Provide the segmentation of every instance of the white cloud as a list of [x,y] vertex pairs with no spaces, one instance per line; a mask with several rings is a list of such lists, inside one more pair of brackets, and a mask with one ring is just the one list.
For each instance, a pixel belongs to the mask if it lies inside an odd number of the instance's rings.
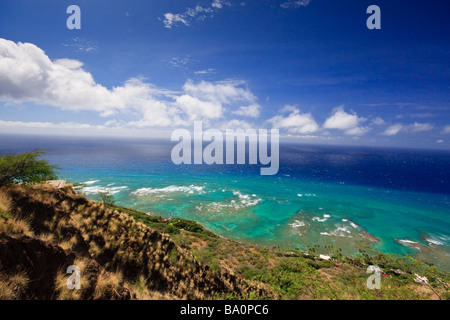
[[238,81],[224,81],[212,83],[210,82],[202,81],[197,84],[189,80],[184,84],[183,90],[187,93],[199,99],[209,101],[225,104],[244,101],[247,102],[252,102],[256,100],[256,97],[247,89],[240,87],[245,83]]
[[199,120],[203,118],[210,119],[216,119],[223,116],[225,106],[244,102],[249,103],[249,106],[241,107],[233,113],[252,117],[259,115],[259,105],[255,103],[256,98],[248,89],[241,87],[244,83],[237,81],[225,81],[213,83],[204,81],[196,83],[188,80],[183,87],[184,94],[176,99],[176,105],[180,107],[184,112],[190,116],[190,120]]
[[287,105],[281,109],[280,112],[282,114],[294,112],[298,112],[299,110],[298,108],[292,105]]
[[222,116],[223,111],[221,103],[217,102],[206,101],[202,101],[195,97],[186,94],[177,98],[176,101],[177,105],[189,115],[191,121],[200,120],[205,118],[210,119],[216,119]]
[[434,127],[432,124],[428,123],[422,123],[414,122],[414,124],[410,125],[409,129],[413,132],[423,132],[432,130]]
[[83,68],[83,63],[77,60],[67,59],[61,59],[53,61],[38,47],[29,43],[15,43],[11,41],[0,39],[0,100],[7,102],[32,102],[57,107],[64,110],[78,111],[83,110],[96,112],[102,116],[111,116],[119,113],[136,115],[139,119],[130,121],[130,125],[138,127],[163,126],[185,125],[187,120],[217,119],[223,116],[226,107],[235,108],[244,104],[249,104],[238,111],[253,117],[259,110],[256,106],[256,98],[245,86],[245,82],[235,81],[209,82],[203,81],[196,83],[189,80],[185,83],[181,92],[174,92],[158,88],[139,78],[131,78],[122,85],[109,89],[95,82],[93,76]]
[[447,125],[442,131],[443,134],[449,134],[450,132],[450,125]]
[[246,121],[234,119],[229,121],[221,123],[218,127],[222,130],[231,129],[244,129],[242,130],[251,129],[255,129],[255,127]]
[[[273,128],[284,129],[291,134],[310,134],[318,131],[319,127],[318,125],[310,113],[302,114],[299,110],[295,108],[291,108],[292,112],[287,116],[278,115],[268,120],[269,123],[271,123]],[[282,110],[286,111],[286,107]]]
[[228,3],[223,1],[224,0],[214,0],[212,4],[211,3],[211,7],[215,8],[220,9],[222,8],[224,4],[229,5]]
[[89,124],[83,124],[72,122],[65,122],[57,123],[45,122],[33,121],[29,122],[17,121],[8,121],[0,120],[0,126],[5,127],[21,127],[44,128],[62,128],[66,129],[79,128],[92,128],[97,127],[95,128],[101,129],[105,127],[101,125],[98,126],[94,126]]
[[404,127],[402,124],[395,124],[390,126],[381,134],[389,136],[393,136],[399,133]]
[[70,40],[63,43],[63,46],[68,47],[72,47],[76,49],[77,51],[87,53],[93,53],[97,51],[98,47],[96,43],[80,37],[75,37]]
[[351,128],[345,131],[346,134],[350,135],[359,136],[364,134],[371,130],[371,128],[367,127],[358,127],[360,126],[352,128]]
[[176,14],[170,13],[164,14],[164,18],[163,22],[165,27],[169,29],[179,24],[182,24],[186,26],[190,26],[191,21],[195,19],[199,21],[205,20],[205,19],[214,15],[214,13],[221,9],[225,6],[229,6],[230,4],[223,0],[214,0],[209,6],[205,7],[199,6],[201,5],[196,5],[195,8],[188,8],[185,12]]
[[216,72],[216,70],[212,68],[210,68],[208,69],[195,71],[194,74],[199,75],[212,74]]
[[29,43],[15,43],[11,41],[0,39],[0,96],[5,99],[37,102],[59,107],[63,109],[74,110],[88,110],[95,111],[108,115],[133,106],[133,102],[128,99],[131,95],[136,103],[145,100],[154,93],[155,89],[137,79],[132,79],[120,87],[116,87],[111,90],[95,82],[91,74],[82,69],[83,64],[78,60],[63,59],[51,61],[39,47]]
[[[89,111],[108,118],[104,125],[79,124],[65,121],[60,123],[38,122],[0,121],[0,125],[6,128],[17,128],[66,129],[82,131],[85,129],[97,132],[112,132],[115,127],[118,131],[124,129],[131,131],[157,129],[162,131],[178,126],[190,126],[193,120],[203,120],[206,126],[211,125],[226,128],[250,128],[250,123],[237,119],[229,120],[231,115],[253,118],[259,117],[262,109],[257,102],[257,98],[247,87],[245,82],[236,80],[215,82],[187,80],[179,91],[172,91],[157,87],[140,78],[130,78],[122,84],[109,89],[95,81],[93,75],[87,71],[81,61],[70,59],[51,60],[41,48],[29,43],[16,43],[0,38],[0,101],[12,104],[26,102],[32,102],[71,111]],[[316,137],[311,134],[318,134],[323,137],[333,132],[322,130],[311,113],[301,113],[297,107],[287,104],[278,114],[267,121],[273,127],[284,131],[287,135],[299,137]],[[371,129],[362,125],[367,119],[360,117],[355,113],[347,113],[342,106],[334,109],[331,115],[324,121],[323,128],[341,130],[348,135],[359,136],[364,134]],[[426,132],[434,129],[434,124],[415,122],[411,124],[392,124],[381,134],[393,136],[401,132],[415,133]],[[381,117],[371,118],[370,124],[382,126],[387,124]],[[450,124],[441,131],[442,134],[450,134]],[[125,114],[128,122],[120,121]]]
[[189,56],[185,57],[173,57],[169,62],[170,65],[176,68],[186,68],[186,66],[190,61],[190,60]]
[[109,137],[114,136],[124,136],[155,137],[168,138],[171,134],[171,130],[158,128],[159,129],[130,127],[129,123],[122,123],[115,121],[109,121],[102,125],[95,125],[83,123],[71,122],[61,122],[57,123],[33,121],[29,122],[19,121],[8,121],[0,120],[0,133],[17,133],[21,134],[25,132],[29,134],[49,134],[75,136],[88,136],[90,137],[100,135]]
[[366,118],[359,117],[355,114],[350,114],[344,111],[343,105],[338,107],[336,109],[335,107],[333,115],[327,118],[323,126],[326,129],[336,129],[343,130],[346,134],[351,135],[361,135],[369,131],[370,128],[360,126],[361,123],[366,121]]
[[389,136],[393,136],[397,134],[402,131],[405,132],[410,132],[415,133],[420,132],[424,132],[432,130],[434,127],[432,124],[428,123],[421,123],[415,122],[415,123],[408,125],[398,123],[390,126],[381,134]]
[[242,106],[237,110],[231,113],[238,115],[247,117],[251,117],[256,118],[259,116],[261,107],[260,105],[255,103],[248,106]]
[[289,0],[291,1],[287,1],[281,4],[280,3],[280,7],[287,9],[291,8],[295,8],[304,7],[308,5],[311,1],[312,0]]
[[326,120],[324,124],[324,128],[331,129],[339,129],[344,130],[351,129],[359,125],[360,121],[361,121],[356,114],[350,114],[345,112],[343,108],[344,107],[339,107],[334,110],[334,114],[328,118]]
[[381,119],[383,118],[377,117],[373,119],[372,119],[371,123],[374,125],[384,125],[386,124],[385,120]]
[[189,26],[189,23],[186,18],[185,14],[177,14],[167,13],[165,14],[164,15],[164,21],[165,27],[170,29],[172,26],[173,25],[177,23],[182,23],[187,26]]

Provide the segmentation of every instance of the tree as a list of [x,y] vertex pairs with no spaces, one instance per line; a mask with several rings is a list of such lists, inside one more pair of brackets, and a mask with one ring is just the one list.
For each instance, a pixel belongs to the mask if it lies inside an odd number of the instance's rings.
[[101,201],[102,202],[106,205],[109,206],[113,206],[115,201],[113,195],[112,195],[108,192],[99,192],[97,196],[97,201]]
[[16,183],[39,183],[48,180],[53,180],[58,179],[55,170],[59,167],[52,165],[50,165],[47,160],[37,158],[45,152],[34,150],[34,151],[17,155],[7,155],[0,157],[0,186]]

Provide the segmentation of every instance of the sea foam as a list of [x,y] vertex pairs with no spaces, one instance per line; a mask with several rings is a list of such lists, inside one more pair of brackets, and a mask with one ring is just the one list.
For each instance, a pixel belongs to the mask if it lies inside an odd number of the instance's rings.
[[197,186],[193,185],[187,186],[177,186],[173,185],[162,188],[141,188],[131,193],[138,196],[142,196],[154,194],[167,193],[171,193],[175,192],[192,194],[197,193],[197,194],[201,194],[205,193],[204,188],[204,186]]
[[331,216],[327,214],[325,214],[324,213],[323,218],[315,217],[312,218],[313,221],[322,222],[326,222]]
[[125,190],[129,188],[127,186],[111,187],[93,186],[89,186],[91,187],[86,187],[82,188],[82,192],[86,194],[90,194],[107,193],[111,195],[117,194],[123,190]]

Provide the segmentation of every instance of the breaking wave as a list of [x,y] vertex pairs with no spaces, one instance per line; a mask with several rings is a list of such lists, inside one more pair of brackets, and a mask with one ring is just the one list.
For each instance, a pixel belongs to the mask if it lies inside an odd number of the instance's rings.
[[173,185],[168,187],[160,188],[141,188],[131,193],[138,196],[140,196],[151,195],[165,193],[177,193],[175,192],[182,193],[193,194],[195,193],[200,194],[204,194],[205,193],[204,188],[204,186],[197,186],[193,185],[187,186],[177,186]]

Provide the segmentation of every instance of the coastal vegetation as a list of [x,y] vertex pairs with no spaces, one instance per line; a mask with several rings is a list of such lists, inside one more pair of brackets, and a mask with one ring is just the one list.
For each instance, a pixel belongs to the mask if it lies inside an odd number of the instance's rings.
[[[338,248],[326,247],[329,256],[319,255],[317,245],[305,252],[240,242],[218,236],[196,222],[175,217],[171,220],[116,205],[109,194],[101,194],[96,202],[87,198],[71,184],[59,189],[41,182],[46,178],[54,177],[54,167],[37,159],[38,152],[23,157],[9,158],[16,164],[25,164],[26,170],[0,186],[0,299],[346,299],[450,299],[450,274],[410,256],[402,257],[367,249],[352,257],[344,256]],[[375,265],[381,269],[381,288],[373,291],[367,287],[367,267]],[[81,290],[69,290],[67,268],[74,265],[81,270]],[[12,173],[4,159],[0,160],[1,168]]]
[[[372,251],[362,252],[354,258],[342,256],[339,250],[328,249],[334,253],[329,260],[324,260],[314,254],[314,248],[306,252],[273,248],[241,243],[215,235],[196,222],[175,218],[171,221],[127,208],[88,200],[69,185],[62,189],[44,185],[32,186],[11,185],[0,189],[0,299],[7,299],[446,299],[450,298],[448,284],[450,274],[409,257],[400,257]],[[380,290],[369,290],[366,285],[368,265],[377,264],[383,271],[381,276],[382,286]],[[69,290],[65,284],[69,276],[65,271],[70,264],[81,268],[82,285],[80,290]],[[428,284],[415,283],[416,275],[428,278]]]
[[9,185],[13,183],[22,183],[26,184],[33,183],[39,183],[48,180],[56,179],[57,177],[55,171],[58,166],[51,165],[44,159],[37,158],[44,152],[36,150],[30,152],[17,155],[5,155],[0,158],[0,186]]

